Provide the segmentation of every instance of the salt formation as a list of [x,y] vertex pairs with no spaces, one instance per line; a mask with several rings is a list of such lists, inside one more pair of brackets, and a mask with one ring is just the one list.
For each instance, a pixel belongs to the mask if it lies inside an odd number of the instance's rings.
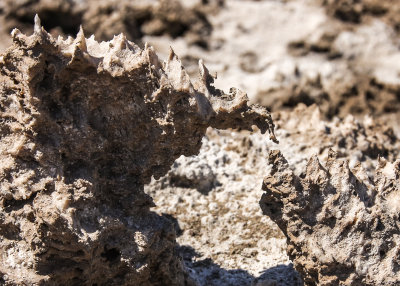
[[279,151],[270,151],[269,160],[273,171],[264,179],[263,186],[264,193],[260,202],[263,212],[274,220],[287,237],[288,246],[287,251],[289,256],[294,262],[296,268],[302,275],[306,285],[397,285],[400,280],[400,176],[400,159],[392,164],[381,158],[378,163],[373,182],[359,164],[350,170],[347,159],[339,159],[334,151],[331,151],[327,160],[326,167],[322,167],[316,155],[309,160],[304,176],[297,177],[290,168],[286,160]]
[[[260,188],[266,173],[271,170],[267,159],[269,151],[278,147],[258,132],[234,132],[227,130],[217,130],[209,128],[205,136],[198,156],[181,157],[176,160],[168,173],[159,180],[153,180],[150,184],[145,186],[145,190],[154,200],[157,206],[152,209],[161,214],[168,214],[175,218],[180,229],[177,239],[188,274],[201,285],[263,285],[269,281],[270,285],[289,286],[302,285],[298,273],[293,270],[286,252],[286,238],[275,223],[262,213],[259,203],[262,192]],[[399,158],[400,142],[387,123],[367,116],[361,120],[349,115],[342,120],[335,118],[330,121],[325,121],[323,112],[316,105],[308,106],[301,104],[291,111],[283,111],[272,113],[274,123],[277,127],[277,136],[280,140],[279,149],[287,160],[295,175],[299,177],[306,177],[306,164],[317,153],[319,161],[324,162],[328,159],[330,149],[335,149],[338,157],[348,160],[351,168],[356,167],[358,163],[365,169],[368,177],[373,178],[380,156],[392,162]]]
[[185,275],[179,258],[175,252],[175,235],[171,221],[148,210],[154,205],[151,198],[143,192],[143,185],[165,174],[178,156],[197,154],[207,127],[252,129],[254,123],[263,133],[269,129],[271,139],[275,140],[271,117],[264,108],[247,105],[247,95],[233,88],[228,95],[212,86],[213,80],[205,66],[200,62],[200,81],[194,86],[172,50],[166,63],[161,63],[152,48],[147,46],[143,50],[121,35],[108,42],[97,43],[93,37],[86,39],[81,28],[76,38],[55,39],[44,30],[36,16],[33,36],[25,36],[16,29],[12,32],[13,46],[0,56],[0,128],[1,132],[0,201],[0,284],[11,285],[182,285],[190,282]]

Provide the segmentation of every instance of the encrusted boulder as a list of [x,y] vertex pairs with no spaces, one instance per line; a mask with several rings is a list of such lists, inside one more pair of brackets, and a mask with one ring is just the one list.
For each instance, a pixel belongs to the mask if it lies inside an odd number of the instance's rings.
[[140,48],[121,35],[108,42],[97,43],[93,37],[86,39],[81,28],[76,38],[55,39],[41,27],[37,16],[33,35],[27,37],[16,29],[12,32],[13,46],[0,56],[0,159],[0,284],[11,285],[184,285],[187,281],[179,258],[175,252],[175,235],[172,223],[164,217],[150,211],[154,201],[142,191],[153,175],[156,179],[165,174],[178,156],[197,154],[207,127],[252,129],[254,123],[262,132],[269,131],[274,141],[273,124],[269,113],[261,107],[247,105],[247,95],[235,89],[227,95],[213,87],[213,79],[204,65],[200,63],[200,81],[194,86],[172,50],[167,62],[161,63],[151,47]]
[[398,285],[400,278],[400,160],[390,163],[380,157],[373,179],[369,178],[361,166],[357,165],[351,170],[348,165],[348,160],[337,158],[336,152],[330,151],[325,168],[321,165],[316,155],[309,160],[304,176],[299,177],[290,169],[286,160],[279,151],[270,151],[269,161],[272,166],[271,173],[264,179],[263,186],[264,193],[260,201],[263,212],[274,220],[287,237],[287,251],[296,268],[302,275],[306,285]]

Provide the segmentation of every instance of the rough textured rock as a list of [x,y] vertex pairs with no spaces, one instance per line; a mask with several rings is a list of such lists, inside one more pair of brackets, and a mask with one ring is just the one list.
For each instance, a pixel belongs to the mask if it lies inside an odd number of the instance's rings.
[[305,175],[301,177],[296,176],[290,168],[286,160],[279,151],[270,151],[269,161],[272,166],[271,173],[264,179],[263,186],[264,193],[260,201],[261,209],[276,222],[287,238],[288,246],[287,251],[296,268],[302,275],[307,285],[397,285],[400,280],[400,226],[399,221],[400,159],[390,164],[384,159],[380,159],[372,181],[359,164],[350,170],[347,160],[337,158],[336,153],[331,150],[325,167],[322,166],[315,155],[309,160]]
[[0,250],[4,255],[0,259],[1,282],[7,285],[182,285],[186,279],[179,259],[175,252],[175,234],[170,221],[148,210],[153,204],[151,198],[143,192],[143,186],[153,176],[157,178],[164,175],[177,157],[197,154],[207,127],[252,129],[255,124],[264,132],[268,129],[274,141],[272,118],[264,108],[247,105],[247,95],[235,89],[227,95],[212,86],[213,80],[205,66],[200,62],[200,80],[194,87],[173,51],[165,63],[160,62],[151,47],[141,49],[121,35],[108,42],[97,43],[93,37],[86,39],[81,29],[75,39],[55,39],[40,26],[39,18],[35,18],[34,35],[26,36],[16,30],[12,31],[13,45],[0,58],[1,133],[0,148],[1,159],[0,174],[1,193],[0,200]]

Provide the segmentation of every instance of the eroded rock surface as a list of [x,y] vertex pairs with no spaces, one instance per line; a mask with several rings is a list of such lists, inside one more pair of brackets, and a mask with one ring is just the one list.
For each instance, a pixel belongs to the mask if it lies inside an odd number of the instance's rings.
[[400,280],[400,226],[399,221],[400,159],[391,164],[384,159],[380,159],[372,181],[359,164],[350,170],[347,159],[337,159],[337,154],[331,150],[324,168],[315,155],[309,160],[304,177],[297,177],[289,167],[288,163],[279,151],[270,151],[269,161],[272,166],[271,173],[264,179],[263,186],[264,193],[260,201],[262,211],[275,221],[287,237],[289,257],[293,260],[296,268],[302,275],[307,285],[397,285]]
[[247,106],[247,95],[235,89],[228,95],[212,87],[213,80],[205,66],[200,62],[200,80],[194,87],[173,51],[165,63],[160,62],[151,47],[141,49],[121,35],[108,42],[97,43],[93,37],[86,39],[81,29],[75,39],[55,39],[40,26],[40,20],[36,18],[33,36],[26,36],[17,30],[12,31],[13,46],[0,56],[1,133],[0,150],[1,157],[0,176],[1,191],[0,202],[0,266],[1,283],[7,285],[182,285],[189,282],[184,273],[180,260],[175,252],[175,233],[170,221],[148,210],[153,204],[151,198],[143,192],[143,186],[153,176],[157,178],[164,175],[177,157],[197,154],[207,127],[252,129],[254,123],[264,132],[269,130],[274,141],[272,118],[265,109],[257,106]]

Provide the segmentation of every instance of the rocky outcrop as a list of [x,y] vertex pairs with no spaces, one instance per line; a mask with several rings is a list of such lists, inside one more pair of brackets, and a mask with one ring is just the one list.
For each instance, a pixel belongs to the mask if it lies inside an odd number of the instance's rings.
[[252,129],[255,124],[263,132],[268,130],[275,141],[271,117],[264,108],[247,105],[247,96],[236,89],[227,95],[212,86],[213,80],[205,66],[200,62],[200,81],[193,85],[173,50],[166,62],[161,63],[151,47],[141,49],[121,34],[111,41],[98,43],[92,38],[86,39],[81,28],[76,38],[55,39],[42,28],[37,16],[33,36],[25,36],[16,29],[12,32],[13,46],[0,56],[0,135],[0,183],[1,187],[0,204],[0,280],[3,285],[181,285],[187,282],[179,258],[175,253],[175,234],[170,221],[150,211],[152,199],[143,192],[143,185],[149,182],[152,176],[156,178],[164,175],[177,157],[197,154],[207,127]]
[[294,263],[296,268],[302,275],[306,285],[397,285],[400,280],[400,227],[399,220],[400,160],[392,164],[381,158],[372,181],[359,164],[350,170],[347,159],[337,159],[337,154],[331,150],[324,168],[315,155],[309,160],[304,176],[298,178],[290,168],[286,160],[279,151],[270,151],[269,161],[272,166],[271,173],[264,179],[263,186],[264,193],[260,201],[263,212],[274,220],[287,237],[288,246],[287,251]]

